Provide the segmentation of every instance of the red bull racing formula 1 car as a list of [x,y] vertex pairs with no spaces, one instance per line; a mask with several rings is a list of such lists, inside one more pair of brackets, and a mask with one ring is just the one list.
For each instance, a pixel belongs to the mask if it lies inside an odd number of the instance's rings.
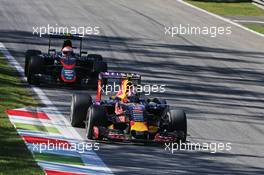
[[103,140],[101,139],[131,141],[135,140],[143,141],[166,142],[175,142],[180,141],[185,142],[187,134],[187,122],[185,112],[182,110],[171,109],[164,99],[158,98],[142,98],[139,93],[134,91],[134,87],[140,86],[141,76],[137,74],[107,72],[103,72],[99,74],[97,94],[95,99],[93,100],[91,96],[86,94],[74,94],[72,98],[70,120],[73,127],[86,127],[86,134],[88,139]]
[[[28,83],[31,84],[37,85],[41,83],[55,83],[59,82],[65,85],[75,85],[90,84],[97,85],[98,74],[101,72],[107,71],[107,63],[103,61],[102,56],[95,54],[87,54],[87,52],[82,51],[82,37],[76,35],[60,34],[55,35],[49,35],[49,42],[48,53],[42,53],[38,50],[27,50],[25,56],[25,62],[24,71],[27,78]],[[63,45],[60,51],[56,51],[55,49],[51,49],[51,39],[64,39]],[[71,40],[76,40],[80,41],[80,46],[79,53],[74,52]]]

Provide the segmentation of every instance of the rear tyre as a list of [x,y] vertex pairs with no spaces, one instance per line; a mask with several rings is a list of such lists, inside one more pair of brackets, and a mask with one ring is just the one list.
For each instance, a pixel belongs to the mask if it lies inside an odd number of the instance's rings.
[[96,89],[97,89],[97,85],[98,77],[100,72],[107,72],[107,63],[105,62],[94,62],[95,70],[96,71],[92,73],[90,77],[89,83],[91,88]]
[[187,121],[185,112],[182,110],[170,110],[167,115],[168,115],[169,123],[168,129],[171,133],[172,132],[176,131],[179,136],[179,139],[183,142],[187,141],[186,140],[187,134]]
[[107,72],[107,63],[102,61],[98,61],[100,62],[94,62],[93,65],[94,63],[93,67],[93,71],[97,73],[98,74],[101,72]]
[[87,57],[88,60],[92,60],[98,62],[100,61],[101,63],[103,61],[103,57],[101,55],[97,54],[88,54]]
[[100,66],[99,72],[107,72],[108,70],[107,63],[106,62],[102,62]]
[[40,55],[41,53],[41,51],[37,50],[27,50],[25,54],[25,58],[24,71],[26,77],[28,74],[28,65],[30,57]]
[[[96,139],[101,139],[99,131],[99,127],[101,126],[106,127],[107,125],[107,120],[106,111],[105,107],[101,106],[92,105],[88,110],[87,114],[86,131],[86,135],[88,139]],[[95,126],[98,130],[97,137],[95,138],[94,135],[94,128]]]
[[28,63],[27,70],[27,80],[29,84],[38,85],[40,84],[39,77],[36,77],[36,74],[40,74],[42,70],[43,62],[42,57],[38,56],[31,56]]
[[166,100],[161,98],[154,98],[152,101],[158,104],[167,104]]
[[72,99],[71,107],[70,120],[72,126],[75,127],[80,127],[84,128],[85,126],[85,122],[84,122],[86,118],[88,108],[92,105],[92,99],[90,95],[84,94],[73,94]]
[[90,88],[95,89],[97,88],[97,84],[98,76],[100,72],[107,72],[107,63],[103,61],[103,57],[101,55],[97,54],[88,54],[87,57],[87,61],[91,62],[92,63],[91,67],[92,65],[92,73],[90,74],[89,85]]

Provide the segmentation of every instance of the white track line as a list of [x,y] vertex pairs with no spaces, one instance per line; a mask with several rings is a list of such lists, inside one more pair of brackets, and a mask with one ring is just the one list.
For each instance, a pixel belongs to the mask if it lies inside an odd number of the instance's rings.
[[246,23],[253,23],[264,24],[264,21],[260,21],[250,20],[231,20],[235,22]]
[[262,9],[264,9],[264,6],[259,4],[260,3],[254,2],[252,2],[252,4]]
[[259,36],[264,37],[264,34],[259,33],[243,26],[230,20],[230,19],[225,18],[218,15],[212,13],[200,8],[186,2],[182,0],[176,0],[179,2],[195,9],[205,13],[212,16],[222,20],[229,23],[241,28],[245,30],[255,34]]

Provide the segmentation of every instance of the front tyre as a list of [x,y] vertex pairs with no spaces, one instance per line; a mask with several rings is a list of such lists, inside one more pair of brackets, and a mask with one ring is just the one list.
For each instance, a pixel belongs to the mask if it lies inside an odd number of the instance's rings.
[[[106,111],[105,107],[101,106],[93,105],[88,109],[86,123],[86,135],[88,139],[100,139],[99,127],[106,127],[107,125],[107,120]],[[95,131],[96,129],[98,133],[95,133]]]
[[71,126],[76,127],[80,127],[84,128],[85,126],[85,122],[84,122],[86,118],[87,113],[87,109],[92,105],[92,98],[90,95],[86,94],[73,94],[72,99],[71,107],[70,120]]
[[30,84],[34,85],[38,85],[40,84],[39,77],[35,76],[38,74],[40,74],[43,66],[43,61],[42,57],[38,56],[31,56],[28,63],[27,70],[27,82]]
[[41,51],[39,50],[27,50],[25,54],[25,58],[24,71],[26,77],[28,74],[28,66],[30,59],[32,56],[36,56],[41,54]]
[[169,122],[168,130],[171,132],[172,132],[176,131],[179,137],[179,141],[180,139],[183,143],[184,142],[186,141],[187,133],[187,120],[185,112],[182,110],[171,110],[167,113]]

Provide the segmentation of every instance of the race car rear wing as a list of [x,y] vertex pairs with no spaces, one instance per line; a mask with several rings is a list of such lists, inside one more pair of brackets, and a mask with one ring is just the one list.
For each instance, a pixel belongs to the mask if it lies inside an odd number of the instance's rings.
[[102,87],[104,86],[105,82],[105,80],[112,79],[119,79],[123,81],[125,80],[123,79],[129,79],[131,81],[137,81],[140,85],[141,80],[141,76],[139,74],[133,73],[116,72],[103,72],[99,73],[97,89],[96,100],[97,103],[101,103],[100,102],[102,95]]
[[82,40],[83,36],[78,34],[51,34],[47,36],[52,39],[53,38],[58,39],[62,39],[77,40]]
[[67,40],[65,39],[70,40],[79,40],[80,42],[80,47],[79,51],[81,56],[82,52],[82,42],[83,36],[82,36],[78,34],[50,34],[46,36],[49,38],[48,50],[48,54],[50,53],[51,49],[50,50],[51,43],[51,39],[62,39]]
[[116,72],[115,72],[101,72],[99,75],[99,79],[109,78],[118,79],[124,79],[129,78],[133,80],[141,80],[141,76],[139,74],[133,73]]

